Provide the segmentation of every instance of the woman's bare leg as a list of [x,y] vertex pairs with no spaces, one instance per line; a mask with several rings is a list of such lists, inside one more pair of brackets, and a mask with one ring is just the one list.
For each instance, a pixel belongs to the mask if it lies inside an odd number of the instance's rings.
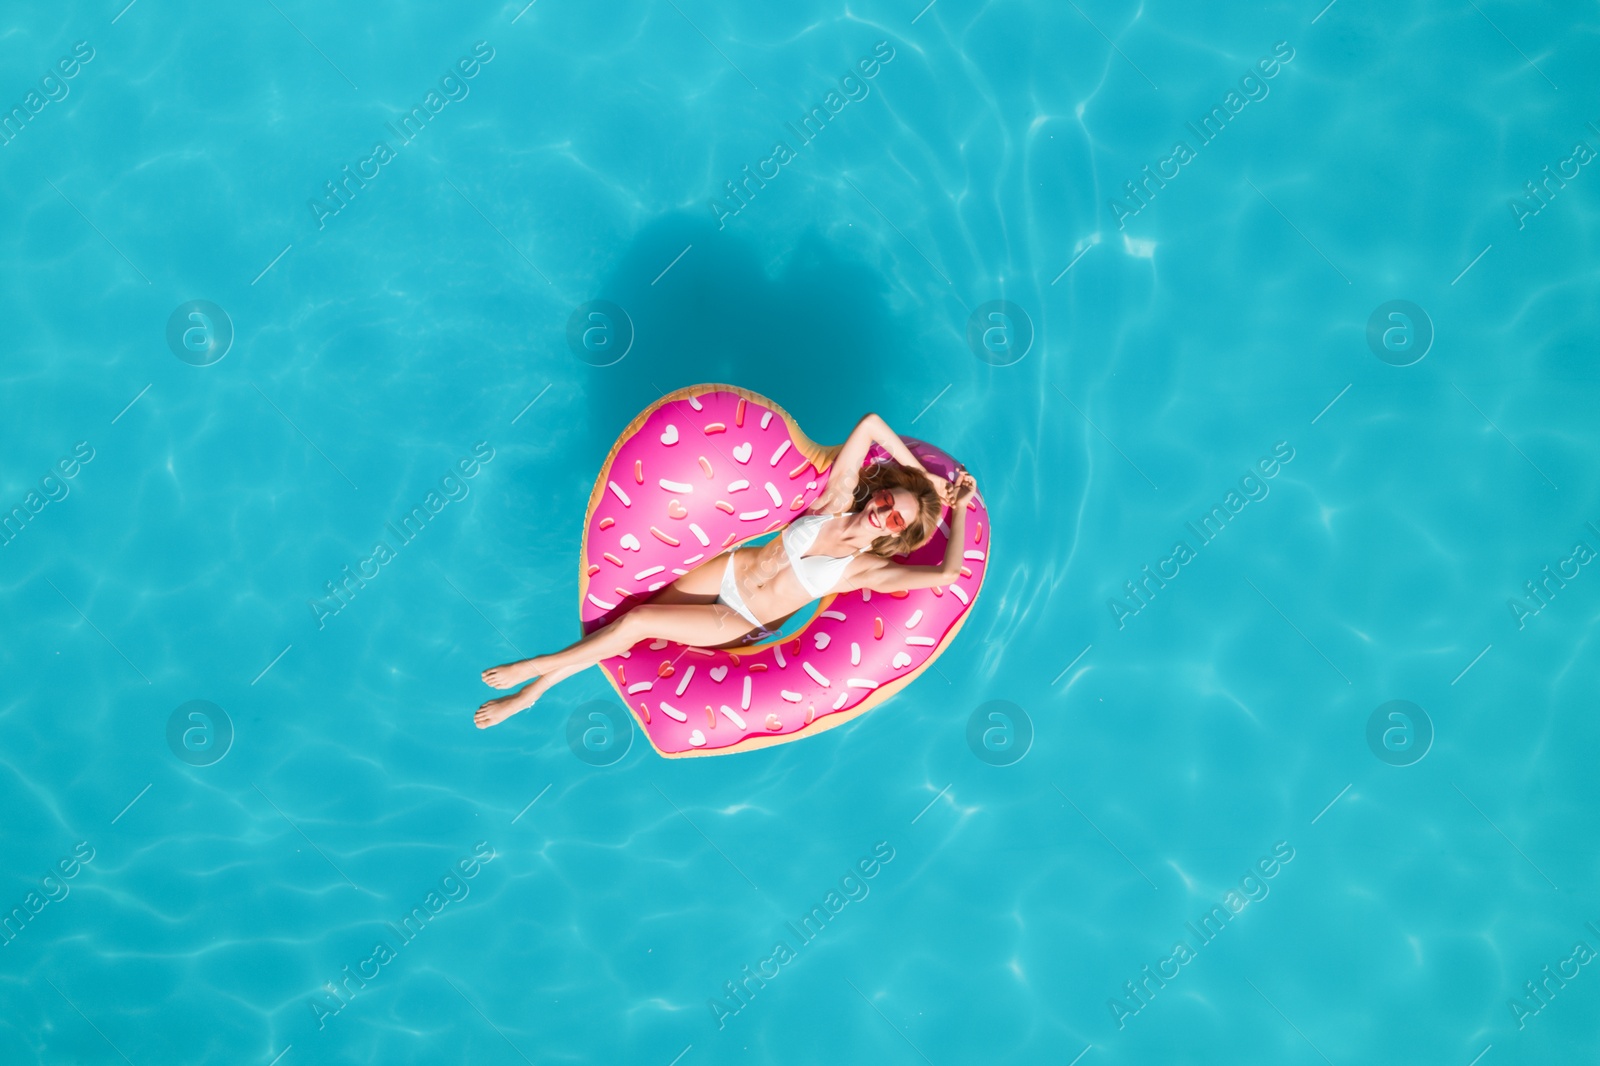
[[[724,552],[698,565],[657,592],[647,603],[653,605],[711,604],[715,602],[720,592],[721,577],[728,557]],[[492,687],[504,689],[513,687],[561,666],[561,660],[604,630],[599,630],[561,651],[492,667],[482,672],[483,681]]]
[[[618,619],[610,625],[594,631],[560,651],[488,669],[482,673],[483,680],[493,688],[509,688],[535,677],[559,670],[586,655],[586,650],[605,637],[622,619]],[[589,661],[598,662],[599,657]]]
[[606,658],[618,655],[644,640],[662,639],[694,647],[716,647],[754,631],[748,621],[720,603],[663,605],[652,603],[644,604],[564,650],[541,658],[547,672],[536,682],[515,693],[482,703],[475,716],[479,728],[487,728],[532,705],[555,683]]
[[512,694],[484,702],[475,713],[475,722],[480,729],[489,727],[530,706],[556,683],[580,671],[583,667],[568,667],[543,674],[535,682]]

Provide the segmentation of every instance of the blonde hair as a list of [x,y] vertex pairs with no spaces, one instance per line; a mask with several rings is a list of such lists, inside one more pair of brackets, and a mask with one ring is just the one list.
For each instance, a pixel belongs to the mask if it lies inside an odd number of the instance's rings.
[[868,464],[861,472],[853,497],[853,509],[859,511],[867,506],[873,495],[886,489],[899,489],[911,493],[917,499],[917,513],[902,532],[877,537],[867,551],[883,558],[907,554],[926,544],[936,531],[943,505],[925,474],[890,461]]

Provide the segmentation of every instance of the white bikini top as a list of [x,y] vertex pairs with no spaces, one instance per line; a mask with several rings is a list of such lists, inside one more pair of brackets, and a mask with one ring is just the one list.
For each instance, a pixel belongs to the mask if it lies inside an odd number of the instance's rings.
[[788,560],[803,588],[814,598],[827,594],[839,581],[855,556],[865,552],[864,548],[844,557],[808,556],[804,554],[814,543],[821,527],[842,513],[831,515],[812,514],[799,517],[784,529],[782,539]]

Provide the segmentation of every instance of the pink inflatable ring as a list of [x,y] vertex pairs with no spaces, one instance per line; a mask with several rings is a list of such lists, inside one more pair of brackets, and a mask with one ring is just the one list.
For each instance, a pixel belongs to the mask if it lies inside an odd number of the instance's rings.
[[[961,575],[951,585],[885,595],[867,590],[823,597],[818,611],[798,633],[774,641],[724,650],[689,647],[662,640],[643,642],[600,664],[659,755],[672,757],[724,754],[795,740],[842,724],[900,691],[933,662],[958,632],[982,585],[989,547],[986,509],[977,494],[966,503],[970,511]],[[677,390],[653,404],[631,422],[611,450],[588,503],[581,555],[580,614],[585,634],[612,621],[697,564],[745,540],[781,529],[819,497],[838,447],[821,447],[804,435],[789,414],[759,394],[728,385],[708,384]],[[897,562],[937,566],[943,559],[950,525],[945,517],[930,542]],[[948,477],[956,461],[935,446],[906,437],[905,444],[931,472]],[[865,462],[889,461],[875,444]]]

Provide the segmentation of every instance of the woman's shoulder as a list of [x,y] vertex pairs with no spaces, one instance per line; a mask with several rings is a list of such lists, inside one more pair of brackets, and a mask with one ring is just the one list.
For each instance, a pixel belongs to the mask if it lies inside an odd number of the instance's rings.
[[874,577],[894,565],[891,561],[870,552],[864,552],[853,557],[845,568],[841,578],[839,592],[847,592],[872,587]]
[[802,552],[814,540],[821,524],[827,521],[829,516],[815,513],[807,513],[795,517],[783,529],[781,538],[786,547],[792,546]]

